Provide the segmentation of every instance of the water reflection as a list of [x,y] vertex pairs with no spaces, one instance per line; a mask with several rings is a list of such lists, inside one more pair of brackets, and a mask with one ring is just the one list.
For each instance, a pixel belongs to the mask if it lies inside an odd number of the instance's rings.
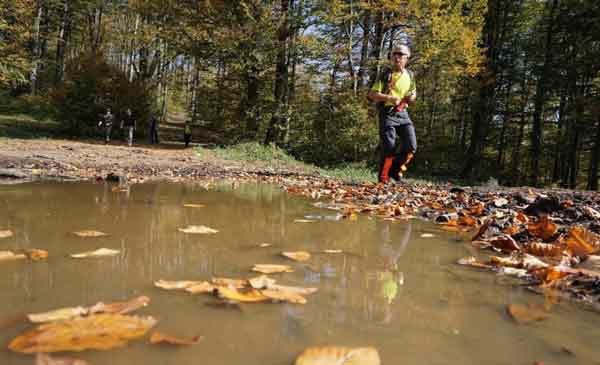
[[[600,325],[599,319],[584,312],[557,313],[539,327],[518,329],[504,317],[504,307],[508,302],[528,301],[535,297],[508,284],[498,285],[495,277],[457,267],[453,263],[468,252],[463,245],[449,239],[421,239],[419,233],[433,228],[421,221],[391,222],[360,216],[357,221],[329,220],[331,213],[298,199],[291,199],[275,187],[263,185],[221,186],[216,193],[198,185],[154,184],[136,185],[125,191],[112,184],[53,184],[0,187],[0,228],[11,228],[16,236],[0,241],[2,249],[41,248],[50,251],[50,258],[43,262],[0,263],[0,320],[17,312],[38,312],[60,307],[124,300],[139,295],[149,295],[153,303],[142,312],[160,317],[161,330],[183,335],[206,335],[206,344],[173,354],[141,343],[113,354],[87,354],[83,357],[97,364],[168,363],[193,364],[201,357],[213,364],[288,364],[302,347],[318,344],[377,345],[386,363],[421,364],[447,363],[449,357],[462,364],[529,363],[531,359],[554,359],[548,344],[565,342],[567,337],[583,359],[600,354],[587,335]],[[248,268],[257,263],[291,264],[296,272],[273,276],[282,284],[320,288],[318,292],[309,296],[307,305],[242,305],[240,310],[204,305],[214,298],[161,291],[151,285],[156,279],[205,280],[214,276],[244,278],[254,275]],[[122,250],[117,257],[77,261],[66,257],[71,253],[91,250],[102,247]],[[220,231],[214,235],[187,235],[176,230],[187,225],[204,225]],[[312,259],[305,263],[294,263],[278,255],[281,251],[312,251]],[[82,239],[69,232],[90,228],[108,233],[107,237]],[[0,352],[1,365],[23,364],[21,356]],[[0,342],[5,343],[25,327],[17,327],[0,332]],[[315,223],[294,223],[304,216],[322,217]],[[505,350],[493,360],[488,355],[497,350],[498,343]],[[343,250],[342,254],[323,254],[326,249]],[[205,208],[185,208],[188,203],[203,204]],[[272,243],[271,247],[257,248],[261,242]],[[561,363],[577,363],[576,359],[561,359]]]

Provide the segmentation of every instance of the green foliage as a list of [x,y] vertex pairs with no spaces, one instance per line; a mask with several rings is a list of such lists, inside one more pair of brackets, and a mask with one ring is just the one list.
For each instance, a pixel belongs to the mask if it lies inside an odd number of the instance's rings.
[[246,161],[278,162],[289,162],[287,163],[295,162],[294,158],[288,154],[282,149],[274,145],[263,145],[256,142],[249,142],[235,145],[228,147],[222,147],[214,149],[214,152],[218,157],[229,160]]
[[139,127],[143,127],[150,114],[152,102],[148,90],[143,83],[129,82],[124,74],[114,67],[107,63],[101,54],[86,54],[77,59],[68,66],[69,77],[61,87],[53,91],[52,98],[58,114],[58,118],[72,133],[83,134],[89,134],[93,132],[106,108],[110,108],[115,116],[117,124],[123,117],[126,109],[130,108],[136,118]]

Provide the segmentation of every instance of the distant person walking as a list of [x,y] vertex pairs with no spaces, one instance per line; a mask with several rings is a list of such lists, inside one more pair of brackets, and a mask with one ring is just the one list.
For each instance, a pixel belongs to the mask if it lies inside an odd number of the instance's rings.
[[[378,175],[379,182],[387,183],[390,178],[398,181],[402,178],[402,174],[406,169],[406,165],[412,160],[417,148],[415,129],[407,110],[407,106],[415,102],[416,98],[416,88],[413,73],[406,68],[410,54],[409,48],[405,45],[401,45],[392,48],[389,57],[392,69],[387,68],[382,71],[372,86],[368,95],[369,99],[378,103],[379,119],[379,130],[381,154]],[[398,153],[397,139],[400,140]]]
[[110,141],[110,137],[114,120],[114,116],[111,112],[111,108],[107,108],[106,112],[102,117],[102,118],[98,124],[98,127],[104,128],[105,136],[105,144],[108,144]]
[[186,122],[184,128],[184,136],[185,148],[188,148],[190,142],[192,137],[192,133],[191,124],[190,122]]
[[136,125],[136,121],[132,111],[130,108],[127,108],[125,115],[122,121],[121,122],[121,128],[125,130],[124,131],[128,145],[128,146],[132,146],[133,144],[134,133]]
[[155,114],[151,114],[151,116],[149,122],[149,143],[152,144],[157,144],[159,143],[158,132],[158,125],[159,121]]

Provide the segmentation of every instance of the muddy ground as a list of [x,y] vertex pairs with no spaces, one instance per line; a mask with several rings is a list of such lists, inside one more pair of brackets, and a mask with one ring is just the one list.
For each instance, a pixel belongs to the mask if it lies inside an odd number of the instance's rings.
[[272,166],[267,163],[223,160],[208,150],[200,154],[193,148],[184,148],[183,144],[171,143],[156,145],[136,145],[129,147],[117,141],[107,145],[102,142],[94,141],[79,141],[48,139],[0,139],[0,181],[6,183],[40,179],[55,179],[78,180],[103,179],[118,177],[132,183],[158,180],[176,182],[220,178],[265,176],[299,174],[304,173],[300,169],[289,166]]

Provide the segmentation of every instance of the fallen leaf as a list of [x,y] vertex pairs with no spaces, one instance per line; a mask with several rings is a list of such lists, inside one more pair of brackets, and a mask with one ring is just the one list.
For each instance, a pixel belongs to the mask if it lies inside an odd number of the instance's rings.
[[430,233],[424,233],[419,237],[424,238],[431,238],[435,237],[435,235]]
[[154,331],[150,337],[150,344],[163,344],[179,346],[186,346],[195,345],[199,343],[203,340],[203,336],[195,336],[189,339],[184,339],[164,334],[158,331]]
[[294,223],[310,223],[317,222],[316,220],[300,219],[296,219],[295,218]]
[[0,251],[0,261],[9,261],[21,259],[26,259],[27,257],[26,255],[22,254],[15,254],[14,252],[10,251]]
[[515,304],[507,304],[507,311],[513,320],[520,324],[524,324],[530,322],[543,320],[548,318],[548,313],[544,311],[542,306],[538,306],[533,304],[530,304],[526,306]]
[[88,310],[83,307],[79,306],[77,307],[73,307],[63,308],[41,313],[29,314],[27,316],[28,320],[33,323],[41,323],[50,322],[68,319],[88,314]]
[[192,286],[198,285],[206,282],[201,281],[172,281],[162,280],[162,279],[155,282],[154,283],[155,286],[166,290],[182,290]]
[[600,237],[596,234],[586,229],[581,226],[575,226],[570,229],[568,234],[564,241],[566,244],[568,249],[573,255],[578,256],[585,256],[594,253],[598,252],[598,246],[600,241]]
[[238,289],[246,287],[249,285],[248,280],[244,279],[240,279],[220,278],[212,278],[211,281],[214,285],[220,286],[224,286],[236,288]]
[[189,208],[202,208],[206,206],[202,204],[195,204],[191,203],[189,204],[185,204],[182,206]]
[[7,238],[13,236],[13,232],[10,230],[0,230],[0,239],[3,238]]
[[38,249],[28,249],[24,251],[28,258],[34,261],[37,261],[45,259],[48,257],[48,252],[44,250]]
[[106,313],[125,314],[146,306],[149,304],[150,300],[147,296],[140,296],[135,298],[128,301],[120,302],[115,302],[107,304],[100,302],[89,308],[89,314],[98,313]]
[[332,254],[337,254],[342,253],[344,252],[340,249],[327,249],[323,250],[323,253]]
[[475,241],[481,238],[485,233],[493,221],[492,219],[487,219],[478,230],[478,231],[471,239],[471,241]]
[[140,317],[115,314],[100,314],[87,317],[78,317],[74,319],[44,324],[12,340],[9,345],[9,349],[16,352],[25,353],[73,351],[81,351],[90,349],[101,350],[107,350],[126,345],[128,341],[142,336],[157,323],[153,317]]
[[309,295],[314,293],[318,291],[318,288],[310,287],[306,288],[304,287],[300,287],[288,286],[276,284],[273,284],[268,287],[268,289],[275,290],[288,293],[292,293],[300,295]]
[[381,363],[378,352],[375,348],[371,347],[353,348],[333,346],[327,346],[323,347],[311,347],[304,350],[295,361],[294,365],[380,365]]
[[114,256],[119,254],[121,252],[118,250],[116,250],[104,248],[101,248],[96,250],[75,254],[74,254],[69,255],[73,258],[90,258],[99,257]]
[[91,364],[84,360],[68,357],[53,357],[48,354],[40,353],[36,353],[36,360],[35,365],[89,365]]
[[500,197],[495,199],[494,200],[494,205],[499,208],[504,206],[508,204],[509,203],[507,199],[502,197]]
[[261,290],[261,294],[273,300],[288,302],[296,304],[306,304],[306,299],[300,295],[296,293],[287,291],[274,290],[270,289],[264,289],[266,290]]
[[245,292],[241,292],[233,288],[222,287],[218,287],[217,290],[219,297],[235,301],[248,303],[252,303],[268,301],[269,298],[261,294],[261,292],[255,289],[251,289]]
[[558,245],[539,242],[530,242],[523,247],[523,250],[528,253],[536,256],[545,257],[557,257],[562,256],[565,248]]
[[272,246],[272,244],[268,243],[262,243],[258,244],[259,249],[260,248],[264,248]]
[[276,281],[276,280],[269,277],[265,275],[260,275],[260,276],[249,279],[248,281],[251,287],[255,289],[263,289],[268,288],[273,285]]
[[506,252],[520,251],[521,249],[517,243],[511,236],[505,235],[500,235],[492,238],[488,241],[493,247],[499,250]]
[[458,260],[457,264],[461,265],[474,267],[479,268],[483,268],[487,269],[491,268],[491,266],[487,264],[480,262],[477,261],[475,257],[471,256],[467,257],[465,257]]
[[458,219],[458,224],[461,225],[472,227],[473,227],[477,224],[477,220],[475,218],[468,216],[460,216]]
[[541,238],[546,241],[550,239],[555,236],[558,231],[558,226],[551,221],[546,215],[542,215],[537,223],[532,223],[528,224],[527,228],[530,234],[537,237]]
[[309,260],[311,256],[309,252],[303,251],[297,251],[295,252],[282,252],[282,255],[285,257],[292,259],[292,260],[301,262]]
[[192,294],[211,293],[218,287],[206,281],[199,284],[193,285],[185,288],[186,291]]
[[285,265],[267,264],[255,264],[252,270],[258,272],[266,274],[278,273],[287,272],[294,272],[294,269],[289,266]]
[[107,236],[108,234],[99,231],[91,230],[84,230],[80,231],[77,231],[72,233],[80,237],[98,237]]
[[202,225],[198,226],[194,225],[189,225],[185,228],[178,228],[179,231],[184,233],[195,234],[213,234],[218,233],[218,230],[213,229]]

